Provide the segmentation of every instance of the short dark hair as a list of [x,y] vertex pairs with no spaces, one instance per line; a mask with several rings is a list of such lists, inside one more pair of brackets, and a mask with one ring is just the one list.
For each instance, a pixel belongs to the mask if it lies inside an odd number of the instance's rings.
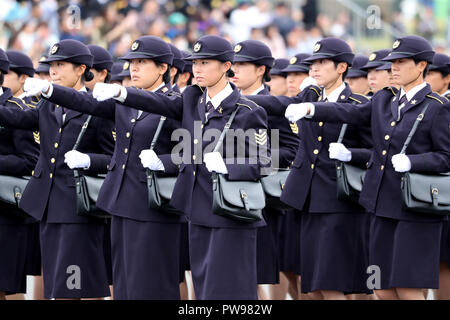
[[259,64],[255,64],[256,67],[265,66],[265,71],[263,77],[263,83],[271,81],[271,76],[270,74],[271,68],[265,65]]
[[334,66],[335,64],[335,69],[337,69],[339,63],[343,62],[347,64],[347,68],[345,72],[342,75],[342,80],[346,80],[345,79],[348,73],[349,67],[348,63],[347,63],[343,61],[337,61],[333,60]]
[[425,60],[413,59],[413,60],[416,65],[421,61],[425,61],[427,64],[423,72],[423,78],[425,78],[429,71],[430,64],[426,61]]
[[[171,83],[170,68],[170,64],[169,66],[166,62],[165,64],[167,64],[167,69],[163,76],[163,82],[167,84]],[[163,62],[153,60],[156,66],[158,67],[162,66]]]

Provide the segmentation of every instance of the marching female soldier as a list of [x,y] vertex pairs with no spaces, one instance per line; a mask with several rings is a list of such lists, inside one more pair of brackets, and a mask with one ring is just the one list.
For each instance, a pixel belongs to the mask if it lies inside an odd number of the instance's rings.
[[[26,275],[33,271],[32,266],[30,245],[33,241],[32,233],[30,228],[37,220],[26,216],[24,212],[14,205],[1,201],[0,206],[0,243],[4,244],[0,247],[0,300],[4,300],[6,295],[26,292]],[[29,176],[37,160],[39,152],[38,144],[34,140],[33,133],[17,129],[0,128],[0,174],[11,176]],[[12,113],[30,109],[22,100],[14,97],[10,88],[1,85],[9,85],[14,88],[18,88],[17,73],[9,70],[10,63],[4,51],[0,49],[0,109],[6,109]],[[6,83],[3,81],[8,72],[11,72]]]
[[[383,49],[381,50],[375,51],[370,54],[367,63],[360,68],[367,73],[367,77],[369,84],[371,90],[374,94],[383,89],[387,87],[391,87],[391,62],[381,60],[386,57],[391,51],[387,49]],[[393,90],[396,92],[396,89]]]
[[[43,97],[55,103],[70,100],[68,107],[110,119],[115,121],[117,136],[115,148],[104,184],[99,195],[97,206],[112,215],[111,230],[114,294],[115,299],[180,299],[179,282],[180,223],[186,218],[163,211],[148,208],[148,193],[146,172],[139,160],[149,163],[149,154],[158,154],[160,161],[150,163],[166,173],[176,175],[179,169],[171,160],[170,152],[174,144],[169,143],[172,131],[179,127],[178,121],[166,120],[154,150],[141,151],[149,147],[160,121],[161,116],[128,108],[112,100],[100,103],[94,99],[91,94],[77,92],[54,84]],[[170,87],[169,67],[172,63],[173,55],[167,43],[155,36],[143,36],[136,40],[129,51],[122,59],[129,63],[133,86],[138,87],[162,96],[171,94]],[[34,81],[37,91],[42,88],[43,83]]]
[[[270,166],[270,156],[266,155],[267,141],[264,137],[267,126],[267,116],[265,111],[253,103],[241,97],[237,88],[226,79],[233,74],[229,71],[234,58],[234,52],[228,41],[218,36],[203,36],[195,43],[193,54],[186,59],[193,60],[193,73],[199,85],[186,88],[182,97],[168,97],[132,88],[125,88],[112,85],[97,85],[94,95],[99,101],[115,97],[127,105],[144,109],[151,112],[157,112],[173,118],[181,119],[183,127],[191,134],[188,144],[193,150],[193,154],[185,152],[184,157],[194,161],[183,161],[171,201],[173,206],[189,214],[190,220],[189,240],[190,246],[190,259],[196,297],[200,299],[257,299],[256,256],[256,228],[265,224],[263,220],[250,223],[244,223],[214,214],[212,210],[212,189],[211,172],[226,174],[229,180],[254,180],[260,178],[262,169]],[[225,144],[223,154],[233,155],[225,161],[219,152],[208,152],[202,157],[201,152],[209,145],[209,138],[199,140],[194,131],[199,129],[208,134],[223,129],[230,115],[237,108],[237,114],[230,128],[235,129],[250,130],[255,133],[245,140],[244,150],[259,148],[258,156],[246,154],[237,164],[235,144]],[[154,154],[152,162],[158,159]]]
[[[26,104],[28,108],[35,108],[35,107],[39,101],[39,97],[25,97],[23,86],[27,77],[33,77],[35,73],[31,59],[26,55],[21,52],[14,50],[7,50],[6,54],[10,63],[8,75],[6,73],[4,83],[5,87],[10,88],[14,97],[21,99]],[[26,271],[27,275],[37,276],[41,276],[41,262],[39,238],[39,221],[36,220],[32,223],[28,223],[29,232],[27,232],[28,236],[27,255],[27,264]],[[39,142],[39,132],[34,132],[33,134],[36,145],[33,149],[37,149]],[[26,134],[31,135],[28,131]],[[40,279],[35,279],[35,281]]]
[[[342,126],[320,122],[317,126],[303,121],[300,126],[300,146],[283,190],[281,200],[297,209],[302,211],[301,232],[301,269],[302,281],[301,288],[303,293],[310,293],[311,298],[344,299],[344,293],[368,293],[365,279],[367,264],[367,251],[365,246],[368,229],[368,219],[362,208],[350,201],[339,201],[336,196],[336,168],[334,159],[340,160],[345,157],[357,165],[361,165],[367,161],[371,151],[360,147],[370,148],[370,138],[361,128],[349,127],[343,141],[350,149],[345,148],[342,143],[336,143]],[[303,61],[312,63],[311,73],[319,85],[324,86],[320,100],[333,101],[341,101],[345,103],[360,103],[367,100],[364,96],[353,94],[349,88],[343,81],[348,68],[351,64],[354,56],[348,44],[338,38],[326,38],[316,43],[313,55]],[[306,98],[301,96],[294,99],[284,99],[279,97],[265,101],[255,100],[268,110],[268,114],[283,114],[286,109],[286,101]]]
[[[64,154],[72,149],[87,116],[64,108],[64,103],[57,105],[42,100],[38,108],[15,112],[5,108],[0,109],[0,123],[4,126],[29,130],[40,130],[40,142],[41,150],[38,161],[20,203],[20,208],[41,222],[40,229],[41,250],[44,279],[45,298],[92,298],[109,296],[109,292],[102,245],[104,229],[104,222],[76,215],[76,193],[73,168],[78,167],[84,168],[86,173],[94,174],[105,172],[110,159],[112,148],[111,126],[99,119],[92,119],[80,144],[79,150],[86,153],[81,156],[80,152],[72,151],[72,157]],[[89,69],[92,65],[92,56],[87,46],[76,40],[63,40],[53,46],[46,62],[50,64],[50,74],[53,82],[79,90],[85,90],[83,82],[92,78]],[[29,78],[30,81],[43,81],[37,79]]]
[[[449,88],[450,84],[450,57],[444,54],[435,54],[433,61],[426,76],[425,80],[430,86],[432,91],[437,93],[447,98],[450,98],[450,92]],[[449,225],[448,221],[445,220],[442,234],[441,249],[441,260],[439,278],[439,289],[434,291],[434,298],[440,300],[446,300],[450,299],[450,240]]]
[[370,89],[367,77],[367,71],[361,69],[369,60],[367,56],[358,54],[360,55],[356,55],[352,62],[352,66],[349,70],[346,76],[345,80],[349,85],[350,88],[353,93],[360,94],[366,96],[372,96],[373,94]]
[[[242,95],[270,95],[269,91],[265,86],[265,82],[270,80],[270,71],[274,61],[269,47],[257,40],[246,40],[237,44],[234,48],[235,55],[233,69],[235,76],[231,79],[240,91]],[[278,238],[278,224],[279,216],[284,213],[280,210],[275,210],[271,208],[264,208],[263,213],[267,226],[258,229],[257,234],[257,261],[258,291],[259,299],[270,299],[261,284],[279,284]],[[277,150],[271,150],[272,164],[276,168],[288,167],[290,162],[294,156],[298,145],[298,137],[291,130],[288,121],[280,117],[268,117],[269,137],[277,140],[276,145],[283,145]],[[276,134],[277,131],[271,131],[271,129],[277,129],[280,133]],[[277,161],[273,161],[275,154]],[[288,142],[293,142],[290,146]]]
[[[360,106],[338,103],[297,104],[289,106],[286,111],[286,117],[294,121],[308,115],[315,121],[342,122],[365,125],[371,125],[374,144],[372,157],[369,162],[364,185],[359,202],[375,215],[371,221],[369,254],[370,264],[380,271],[380,285],[375,293],[382,299],[424,299],[423,288],[437,288],[439,283],[439,268],[441,235],[445,216],[421,214],[405,210],[402,205],[400,184],[403,171],[437,173],[448,172],[450,168],[450,151],[449,118],[450,104],[445,102],[443,98],[431,92],[430,86],[424,82],[427,67],[432,61],[434,53],[429,43],[423,38],[416,36],[407,36],[397,39],[394,43],[392,52],[383,60],[392,61],[393,78],[402,86],[399,94],[395,95],[390,89],[386,89],[373,97],[371,101]],[[422,119],[406,150],[406,154],[400,152],[417,118]],[[425,104],[429,108],[424,112]]]

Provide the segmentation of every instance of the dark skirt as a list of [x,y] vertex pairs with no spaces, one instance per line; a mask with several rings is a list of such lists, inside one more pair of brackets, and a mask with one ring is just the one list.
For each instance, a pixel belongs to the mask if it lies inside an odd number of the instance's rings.
[[301,212],[297,210],[294,209],[286,211],[285,215],[281,216],[279,225],[280,229],[279,233],[280,237],[279,242],[280,242],[279,249],[280,271],[292,272],[297,275],[301,275],[301,255],[300,251],[301,249],[300,245],[301,237]]
[[450,267],[450,238],[449,225],[450,225],[448,221],[444,221],[446,222],[443,222],[443,229],[441,239],[441,246],[440,261],[443,262],[448,262],[448,263]]
[[283,213],[279,211],[271,209],[264,209],[263,214],[267,225],[257,229],[257,278],[258,284],[275,284],[279,283],[280,262],[279,259],[279,245],[280,219],[283,215]]
[[36,276],[41,275],[42,264],[41,260],[40,241],[40,226],[39,221],[35,223],[31,223],[27,225],[29,230],[28,229],[27,252],[27,256],[26,271],[27,275]]
[[199,300],[257,300],[256,245],[257,229],[253,228],[213,228],[190,224],[189,236],[191,268],[196,298]]
[[28,225],[22,224],[15,224],[13,225],[0,225],[0,291],[4,292],[7,294],[22,293],[26,293],[26,265],[27,259]]
[[107,274],[108,282],[109,285],[112,285],[112,263],[111,242],[111,219],[107,218],[106,221],[104,236],[103,249],[105,262],[107,270]]
[[180,223],[172,223],[145,222],[114,216],[113,215],[111,225],[112,253],[113,267],[114,299],[121,300],[169,300],[180,300],[179,282],[180,232]]
[[371,265],[379,266],[381,275],[380,289],[399,288],[427,288],[434,289],[438,288],[439,282],[440,247],[443,222],[419,222],[403,221],[376,216],[372,218],[370,229],[369,261]]
[[94,223],[85,224],[48,223],[42,220],[40,227],[41,250],[44,282],[44,295],[46,299],[57,298],[88,298],[105,297],[110,296],[107,275],[107,269],[105,264],[103,248],[104,233],[105,223]]
[[301,292],[306,293],[321,290],[332,290],[347,293],[371,293],[366,284],[368,261],[368,247],[369,215],[362,213],[302,213],[301,245],[301,269],[302,273]]
[[185,275],[185,271],[190,270],[189,251],[189,240],[188,227],[188,223],[187,222],[181,224],[180,236],[180,282],[183,282],[184,280]]

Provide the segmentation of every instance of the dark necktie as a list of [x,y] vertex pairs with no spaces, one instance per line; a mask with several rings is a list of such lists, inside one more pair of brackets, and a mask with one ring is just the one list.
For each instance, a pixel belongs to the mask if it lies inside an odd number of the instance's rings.
[[212,110],[210,109],[214,109],[214,107],[212,103],[210,102],[212,101],[208,101],[206,104],[206,113],[208,113]]
[[405,93],[399,101],[399,106],[402,105],[402,104],[407,102],[407,98]]

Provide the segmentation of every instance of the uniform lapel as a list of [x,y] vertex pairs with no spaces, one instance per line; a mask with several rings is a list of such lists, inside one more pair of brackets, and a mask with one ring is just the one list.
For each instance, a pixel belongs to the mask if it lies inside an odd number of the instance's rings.
[[219,106],[209,114],[207,121],[208,119],[208,121],[213,118],[220,117],[230,114],[234,111],[236,107],[236,103],[238,102],[240,95],[239,91],[234,84],[230,83],[233,89],[233,92],[226,98],[225,98]]
[[425,87],[415,94],[411,100],[407,102],[405,106],[400,110],[400,120],[406,112],[420,104],[425,98],[427,94],[431,93],[431,89],[428,83]]
[[206,107],[206,96],[207,92],[205,89],[199,100],[197,106],[197,112],[200,118],[202,123],[204,123],[205,119]]
[[[168,93],[171,89],[171,87],[170,83],[168,84],[167,84],[156,91],[154,92],[156,93],[164,95]],[[143,119],[149,115],[150,113],[143,111],[140,116],[141,117],[137,118],[138,114],[138,110],[137,110],[135,119],[138,121],[142,120]]]

